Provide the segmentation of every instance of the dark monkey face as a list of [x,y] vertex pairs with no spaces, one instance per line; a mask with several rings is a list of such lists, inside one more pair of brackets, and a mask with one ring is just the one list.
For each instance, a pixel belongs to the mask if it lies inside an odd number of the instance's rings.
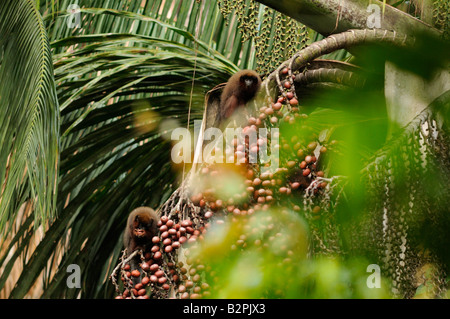
[[243,85],[246,89],[250,88],[256,84],[257,82],[257,78],[255,76],[251,76],[245,75],[240,78],[241,85]]
[[151,220],[140,220],[138,215],[136,217],[133,223],[133,234],[136,239],[139,239],[147,237],[150,235],[150,230],[152,222]]

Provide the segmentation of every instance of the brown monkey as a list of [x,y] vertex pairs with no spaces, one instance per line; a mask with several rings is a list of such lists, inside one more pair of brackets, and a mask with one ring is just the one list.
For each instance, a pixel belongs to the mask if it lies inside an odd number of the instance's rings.
[[141,249],[144,253],[151,245],[152,237],[156,235],[158,230],[157,225],[158,217],[154,210],[148,207],[138,207],[131,212],[128,218],[126,227],[124,235],[124,246],[127,250],[127,255],[129,255],[136,250]]
[[236,109],[243,106],[255,96],[261,85],[261,78],[254,70],[241,70],[230,77],[223,90],[220,98],[219,119],[219,123],[230,117]]
[[[140,250],[144,253],[151,248],[152,239],[157,233],[158,229],[157,225],[158,217],[154,210],[148,207],[138,207],[131,212],[128,218],[123,240],[126,251],[127,257],[131,255],[135,250]],[[139,255],[132,258],[129,263],[131,270],[139,270],[138,275],[135,275],[131,272],[133,286],[139,283],[142,277],[142,272],[139,267],[140,257]]]

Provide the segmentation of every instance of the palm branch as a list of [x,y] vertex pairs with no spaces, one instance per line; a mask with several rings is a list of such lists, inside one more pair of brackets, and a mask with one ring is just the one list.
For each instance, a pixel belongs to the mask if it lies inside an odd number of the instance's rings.
[[46,31],[41,17],[31,1],[3,1],[0,5],[0,77],[2,81],[0,88],[0,134],[1,138],[0,155],[0,179],[2,183],[0,198],[0,233],[4,236],[6,231],[11,231],[14,220],[20,207],[28,201],[33,207],[34,224],[36,228],[55,216],[55,209],[58,178],[59,156],[59,107],[55,88],[52,56]]

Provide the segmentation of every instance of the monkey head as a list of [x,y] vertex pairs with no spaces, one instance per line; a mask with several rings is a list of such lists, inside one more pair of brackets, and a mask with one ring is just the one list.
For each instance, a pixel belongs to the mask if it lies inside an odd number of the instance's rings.
[[128,217],[127,226],[125,230],[124,241],[124,245],[126,249],[127,247],[129,253],[137,249],[145,249],[150,243],[153,236],[157,234],[157,224],[158,218],[154,210],[148,207],[140,207],[133,210]]
[[219,115],[218,122],[221,123],[225,119],[229,118],[235,111],[237,109],[243,106],[252,99],[254,98],[261,85],[261,78],[254,70],[241,70],[230,77],[223,89],[220,100]]
[[256,72],[249,70],[245,70],[242,72],[237,73],[240,74],[239,81],[240,90],[238,91],[243,102],[247,102],[251,100],[255,95],[259,89],[261,84],[261,80],[259,76]]
[[153,223],[153,220],[148,217],[149,216],[142,214],[138,214],[140,215],[136,215],[133,221],[132,226],[133,236],[136,240],[137,241],[144,241],[148,240],[151,232],[150,231],[151,227]]

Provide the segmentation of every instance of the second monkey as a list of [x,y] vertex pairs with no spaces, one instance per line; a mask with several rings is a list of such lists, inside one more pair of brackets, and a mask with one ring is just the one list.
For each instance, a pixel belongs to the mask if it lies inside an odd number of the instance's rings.
[[245,106],[245,104],[255,97],[261,85],[261,78],[254,70],[241,70],[230,77],[223,90],[221,95],[219,113],[219,123],[223,123],[223,121],[227,119],[240,107]]

